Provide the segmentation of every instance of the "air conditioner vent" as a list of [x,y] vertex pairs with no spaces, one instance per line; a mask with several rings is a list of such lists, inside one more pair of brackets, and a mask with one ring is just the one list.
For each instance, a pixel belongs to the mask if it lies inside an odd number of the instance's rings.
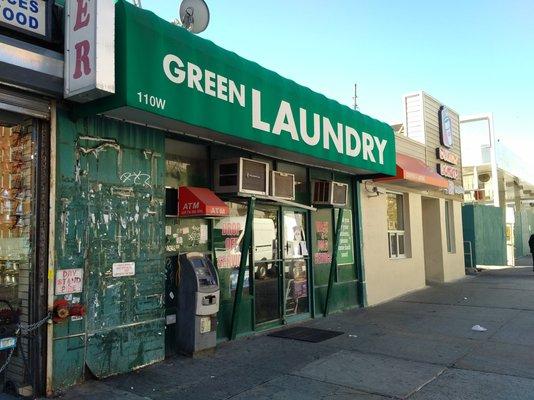
[[318,205],[329,205],[337,207],[342,207],[346,205],[348,196],[348,185],[346,184],[333,181],[314,181],[313,184],[312,203]]
[[219,193],[243,193],[267,195],[269,191],[269,163],[243,158],[232,158],[234,159],[219,160],[215,162],[214,180],[215,184],[215,191]]
[[272,171],[271,178],[271,195],[278,198],[289,200],[295,200],[295,179],[293,174],[276,171]]

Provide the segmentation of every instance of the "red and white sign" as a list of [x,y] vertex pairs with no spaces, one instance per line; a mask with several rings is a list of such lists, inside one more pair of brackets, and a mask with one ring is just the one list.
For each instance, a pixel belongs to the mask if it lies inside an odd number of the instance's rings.
[[448,178],[455,180],[458,179],[460,174],[459,169],[450,165],[439,163],[441,164],[437,164],[437,172],[441,175]]
[[74,293],[79,293],[83,291],[83,268],[77,268],[75,269],[65,269],[56,271],[55,288],[55,295],[62,295]]
[[112,268],[112,275],[113,277],[117,277],[134,276],[135,274],[135,262],[124,262],[122,263],[113,263]]
[[436,155],[438,159],[442,160],[454,165],[458,164],[460,159],[458,155],[454,154],[453,152],[442,147],[440,147],[436,149]]
[[182,217],[201,216],[222,217],[229,215],[229,207],[210,190],[206,188],[188,187],[183,186],[179,188],[179,216]]
[[65,0],[65,51],[64,74],[64,97],[79,102],[86,102],[115,93],[115,8],[113,0]]

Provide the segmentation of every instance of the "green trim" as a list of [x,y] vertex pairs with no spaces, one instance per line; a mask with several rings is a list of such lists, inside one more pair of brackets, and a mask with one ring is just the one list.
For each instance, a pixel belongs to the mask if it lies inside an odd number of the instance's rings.
[[334,279],[337,267],[337,256],[340,239],[340,232],[341,234],[343,215],[344,209],[340,207],[337,220],[335,236],[334,241],[334,247],[333,251],[329,277],[328,287],[325,301],[324,316],[328,316],[329,306],[329,302],[332,289],[334,283]]
[[357,285],[357,294],[359,303],[362,308],[368,306],[367,299],[364,258],[363,251],[362,210],[360,197],[361,191],[360,183],[356,177],[353,183],[353,211],[354,220],[353,229],[354,227],[355,260],[356,276],[358,280]]
[[255,197],[250,197],[248,201],[248,207],[245,228],[243,239],[243,244],[241,250],[241,254],[238,278],[232,314],[231,330],[229,336],[231,341],[236,338],[237,329],[237,325],[239,317],[239,311],[242,299],[245,271],[247,267],[247,258],[250,254],[252,241],[252,233],[253,217],[255,205]]

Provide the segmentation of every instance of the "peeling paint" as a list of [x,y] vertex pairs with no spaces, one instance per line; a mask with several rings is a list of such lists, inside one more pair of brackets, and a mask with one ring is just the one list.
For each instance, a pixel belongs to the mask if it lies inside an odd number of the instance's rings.
[[[164,342],[161,336],[165,326],[163,303],[164,283],[164,210],[163,164],[164,135],[145,128],[134,127],[101,118],[93,118],[74,123],[63,119],[60,131],[60,153],[73,155],[58,164],[58,198],[63,199],[58,207],[58,248],[60,255],[55,268],[83,267],[85,271],[84,293],[81,299],[88,309],[88,318],[75,322],[69,320],[67,328],[54,327],[56,339],[78,333],[86,337],[81,356],[68,358],[61,348],[56,349],[54,357],[63,357],[73,361],[55,364],[54,375],[65,377],[59,385],[66,385],[67,370],[74,369],[70,363],[83,361],[98,378],[140,367],[164,358]],[[131,261],[136,263],[136,276],[112,277],[112,263]],[[71,378],[73,382],[83,378],[79,376]],[[75,371],[83,371],[83,367],[77,366]]]

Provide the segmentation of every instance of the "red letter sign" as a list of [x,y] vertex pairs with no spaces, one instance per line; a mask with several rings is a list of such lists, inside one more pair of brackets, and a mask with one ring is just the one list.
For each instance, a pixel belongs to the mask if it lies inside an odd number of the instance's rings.
[[88,25],[90,19],[90,15],[88,12],[88,7],[86,1],[87,0],[77,0],[77,5],[76,22],[74,27],[73,30],[76,31]]
[[76,56],[75,71],[73,75],[73,79],[79,79],[82,75],[82,63],[83,65],[83,74],[88,76],[91,72],[90,59],[89,60],[90,42],[87,40],[85,40],[75,44]]

